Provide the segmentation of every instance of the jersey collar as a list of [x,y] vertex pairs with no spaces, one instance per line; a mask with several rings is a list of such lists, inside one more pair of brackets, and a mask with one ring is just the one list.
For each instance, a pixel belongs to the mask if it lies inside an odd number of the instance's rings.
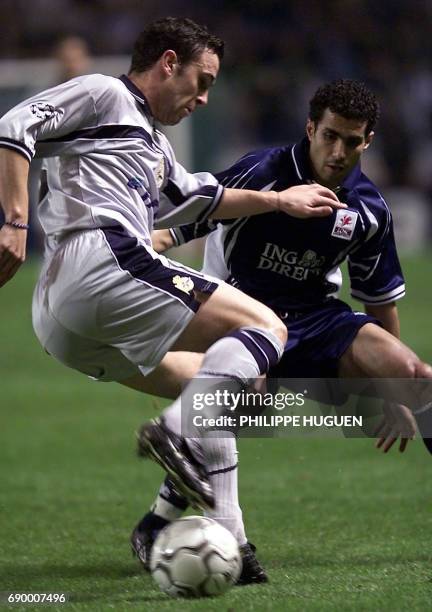
[[144,111],[151,117],[153,117],[150,107],[147,100],[144,95],[129,78],[127,75],[123,74],[119,78],[127,88],[133,96],[139,103],[143,108]]
[[[307,183],[314,182],[312,168],[309,153],[309,141],[307,137],[304,137],[301,141],[295,144],[292,148],[291,153],[297,175],[300,180]],[[361,167],[358,163],[348,175],[340,186],[336,191],[340,191],[342,189],[346,191],[350,191],[354,189],[359,181],[361,176]]]

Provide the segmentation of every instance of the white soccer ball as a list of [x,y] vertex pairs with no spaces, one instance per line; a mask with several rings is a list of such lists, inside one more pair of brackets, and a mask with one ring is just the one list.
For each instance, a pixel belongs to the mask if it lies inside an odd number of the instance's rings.
[[220,595],[229,589],[237,580],[240,574],[242,566],[238,543],[234,537],[229,531],[212,519],[198,516],[190,516],[172,522],[162,530],[155,541],[152,549],[150,565],[152,576],[162,591],[173,597],[196,597]]

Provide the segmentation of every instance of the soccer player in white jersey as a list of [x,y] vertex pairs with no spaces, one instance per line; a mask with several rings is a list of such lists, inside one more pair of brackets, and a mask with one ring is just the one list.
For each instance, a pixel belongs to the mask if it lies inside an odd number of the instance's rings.
[[[273,309],[287,324],[289,335],[281,361],[270,370],[270,376],[281,378],[323,378],[338,377],[432,379],[432,369],[400,341],[398,313],[396,303],[405,293],[405,286],[394,242],[391,215],[386,203],[375,185],[361,172],[360,157],[372,142],[378,111],[377,99],[361,82],[341,80],[321,86],[312,98],[305,136],[299,143],[250,152],[227,170],[216,175],[223,185],[259,189],[282,189],[315,181],[335,190],[349,207],[324,218],[305,221],[270,213],[257,218],[250,217],[216,223],[206,222],[154,233],[154,246],[159,250],[208,234],[206,245],[204,270],[234,285]],[[141,560],[145,562],[152,538],[166,522],[181,515],[187,504],[166,479],[151,512],[146,515],[134,533],[140,532]],[[237,462],[233,449],[231,469],[220,470],[218,476],[216,516],[244,542],[246,538],[234,483]],[[377,445],[387,452],[399,437],[401,452],[415,432],[415,420],[406,406],[387,406]],[[352,296],[363,303],[366,313],[355,312],[336,296],[341,283],[340,263],[348,259]],[[424,437],[426,445],[431,448],[430,416]],[[426,412],[416,418],[426,422]],[[226,439],[227,446],[234,445],[233,440]],[[258,582],[265,575],[261,573],[256,576]]]
[[[222,379],[238,389],[266,371],[280,359],[286,338],[286,328],[271,310],[228,285],[170,261],[152,250],[150,234],[154,226],[164,228],[214,217],[229,218],[277,210],[302,217],[330,215],[333,209],[345,207],[329,189],[316,185],[303,185],[277,193],[226,189],[209,173],[190,174],[177,162],[167,138],[157,129],[155,121],[172,126],[207,102],[209,89],[215,82],[223,52],[223,42],[189,19],[167,18],[148,25],[136,41],[129,76],[114,78],[96,74],[75,78],[22,102],[0,119],[0,201],[6,217],[0,232],[0,287],[12,277],[24,260],[28,218],[27,175],[32,156],[55,158],[46,171],[46,193],[37,212],[46,235],[45,262],[34,293],[33,320],[35,332],[45,350],[66,365],[100,381],[115,381],[138,390],[174,397],[184,379],[196,372],[194,354],[180,361],[178,351],[206,353],[198,376]],[[181,436],[177,408],[182,396],[164,412],[162,418],[143,427],[140,436],[140,450],[160,463],[174,479],[179,489],[200,507],[211,507],[215,500],[206,473],[209,462],[223,462],[222,451],[210,438],[192,445]]]

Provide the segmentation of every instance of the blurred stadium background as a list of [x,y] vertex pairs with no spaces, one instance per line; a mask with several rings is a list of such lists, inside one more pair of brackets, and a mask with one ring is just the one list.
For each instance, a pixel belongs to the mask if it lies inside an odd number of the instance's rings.
[[[179,158],[190,170],[221,170],[249,149],[297,140],[303,134],[308,99],[319,84],[335,77],[361,78],[379,94],[382,110],[375,143],[365,157],[365,171],[379,184],[392,209],[409,292],[400,306],[403,338],[426,360],[432,361],[430,318],[432,291],[430,284],[432,187],[432,3],[428,0],[221,0],[217,3],[180,0],[0,0],[2,31],[0,38],[0,113],[25,97],[76,73],[97,71],[114,75],[127,71],[132,43],[146,22],[167,15],[185,15],[205,23],[227,41],[227,56],[208,105],[168,133]],[[0,590],[36,591],[62,589],[73,593],[75,609],[165,609],[163,600],[126,554],[129,530],[151,501],[162,472],[155,466],[143,466],[133,457],[133,431],[143,419],[155,415],[155,405],[142,396],[114,385],[98,385],[48,359],[39,346],[31,330],[30,305],[41,249],[33,206],[30,259],[11,282],[0,290],[0,381],[1,434],[0,455]],[[395,453],[383,458],[371,449],[372,440],[298,440],[243,440],[241,447],[241,494],[250,535],[260,547],[260,556],[271,574],[272,584],[264,589],[235,590],[225,598],[233,609],[312,610],[367,609],[430,609],[430,464],[422,444],[415,441],[404,458]],[[196,602],[181,609],[220,609],[220,604]],[[37,166],[30,177],[33,200],[37,191]]]

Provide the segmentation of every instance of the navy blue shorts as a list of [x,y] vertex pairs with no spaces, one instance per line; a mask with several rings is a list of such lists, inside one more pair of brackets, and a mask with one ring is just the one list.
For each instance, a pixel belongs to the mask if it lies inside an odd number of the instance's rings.
[[269,377],[280,378],[334,378],[338,376],[338,364],[340,358],[351,344],[359,330],[365,324],[371,322],[382,326],[377,319],[360,312],[355,312],[345,303],[337,299],[332,299],[321,306],[298,311],[292,311],[285,313],[278,313],[288,328],[288,339],[283,357],[279,363],[270,370]]

